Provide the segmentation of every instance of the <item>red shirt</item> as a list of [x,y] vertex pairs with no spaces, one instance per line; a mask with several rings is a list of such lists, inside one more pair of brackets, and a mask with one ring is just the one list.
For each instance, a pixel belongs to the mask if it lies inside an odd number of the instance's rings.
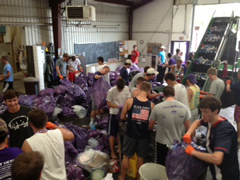
[[[131,58],[132,62],[135,62],[136,60],[139,56],[139,52],[134,50],[133,49]],[[138,63],[137,61],[136,63]]]

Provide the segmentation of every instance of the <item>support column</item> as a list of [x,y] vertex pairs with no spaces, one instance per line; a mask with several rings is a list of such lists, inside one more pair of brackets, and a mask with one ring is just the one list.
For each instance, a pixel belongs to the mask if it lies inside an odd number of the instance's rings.
[[57,58],[58,54],[58,48],[62,48],[62,39],[61,24],[62,26],[61,21],[61,2],[55,1],[53,1],[50,5],[52,12],[52,17],[53,31],[54,41],[55,55]]

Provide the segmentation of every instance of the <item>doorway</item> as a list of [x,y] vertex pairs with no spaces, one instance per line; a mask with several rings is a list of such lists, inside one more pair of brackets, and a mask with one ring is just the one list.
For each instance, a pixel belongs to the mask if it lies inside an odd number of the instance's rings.
[[184,63],[188,60],[189,48],[189,41],[172,41],[171,44],[171,52],[173,56],[176,52],[176,49],[180,48],[178,49],[180,49],[182,53],[181,57],[184,64],[186,64]]

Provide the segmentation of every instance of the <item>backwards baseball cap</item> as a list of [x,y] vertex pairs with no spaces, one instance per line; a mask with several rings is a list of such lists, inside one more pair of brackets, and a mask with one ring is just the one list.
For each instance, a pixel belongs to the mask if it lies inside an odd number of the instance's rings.
[[6,122],[2,119],[0,117],[0,135],[4,133],[8,133],[8,130]]
[[165,46],[161,46],[161,49],[166,49]]
[[156,72],[154,68],[149,68],[146,73],[147,74],[153,74],[157,75],[158,74],[157,70]]
[[130,64],[132,65],[132,61],[129,59],[127,59],[125,63]]
[[197,84],[196,76],[194,74],[190,74],[185,78],[188,79],[191,83],[196,84]]

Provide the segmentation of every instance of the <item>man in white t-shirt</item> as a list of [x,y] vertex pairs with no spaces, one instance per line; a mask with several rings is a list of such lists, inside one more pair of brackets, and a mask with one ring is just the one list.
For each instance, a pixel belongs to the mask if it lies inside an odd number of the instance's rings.
[[74,140],[74,136],[72,132],[66,129],[58,127],[52,123],[47,122],[48,118],[45,112],[41,110],[37,109],[32,109],[28,114],[30,124],[35,134],[31,137],[25,140],[21,149],[25,152],[39,151],[43,155],[45,160],[41,178],[41,180],[66,180],[65,157],[64,141],[70,141]]
[[175,95],[174,99],[182,103],[186,106],[189,107],[188,98],[187,90],[184,85],[181,84],[176,81],[176,78],[174,74],[172,73],[167,73],[165,76],[165,80],[168,85],[174,87]]
[[111,158],[116,159],[117,157],[115,150],[114,143],[115,145],[115,140],[117,137],[119,129],[119,120],[117,117],[117,116],[119,112],[119,108],[122,108],[128,98],[131,98],[131,94],[129,89],[126,85],[125,87],[125,80],[121,79],[118,79],[117,84],[117,85],[111,88],[108,92],[107,99],[106,97],[108,108],[109,106],[110,111],[108,127],[108,132],[110,135],[109,144],[110,142],[111,154]]
[[77,56],[72,56],[71,59],[68,60],[68,64],[69,78],[70,81],[73,82],[75,81],[75,74],[79,72],[79,71],[83,72],[83,71],[80,60],[77,58],[75,57]]
[[[105,65],[104,64],[104,58],[100,56],[100,57],[97,58],[97,62],[99,66],[97,66],[96,72],[99,71],[101,71],[102,70],[104,66],[107,66]],[[104,74],[104,78],[110,85],[110,77],[109,73],[105,75]]]

